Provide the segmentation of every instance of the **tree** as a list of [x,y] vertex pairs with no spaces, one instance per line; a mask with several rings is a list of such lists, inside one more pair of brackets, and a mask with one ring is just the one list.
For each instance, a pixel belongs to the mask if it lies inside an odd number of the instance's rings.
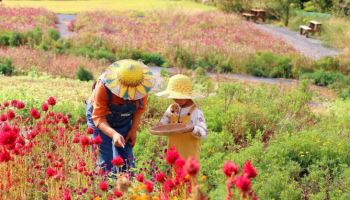
[[293,13],[293,10],[298,6],[300,6],[300,0],[272,0],[271,2],[270,0],[269,6],[272,10],[273,14],[278,18],[283,20],[285,26],[288,26],[290,17]]

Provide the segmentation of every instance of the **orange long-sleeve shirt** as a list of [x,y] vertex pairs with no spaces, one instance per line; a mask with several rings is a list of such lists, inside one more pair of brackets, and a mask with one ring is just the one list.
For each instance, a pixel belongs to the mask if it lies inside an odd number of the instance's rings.
[[[109,109],[108,104],[109,101],[107,92],[105,86],[99,81],[98,81],[94,90],[92,98],[91,98],[93,105],[92,119],[96,127],[98,127],[99,126],[101,122],[105,122],[107,121],[106,116],[111,113]],[[135,112],[140,113],[142,113],[146,111],[147,101],[148,95],[141,100],[142,102],[142,106],[140,106],[140,102],[138,100],[136,103],[137,111]],[[112,103],[121,105],[126,101],[121,98],[113,94],[112,97]]]

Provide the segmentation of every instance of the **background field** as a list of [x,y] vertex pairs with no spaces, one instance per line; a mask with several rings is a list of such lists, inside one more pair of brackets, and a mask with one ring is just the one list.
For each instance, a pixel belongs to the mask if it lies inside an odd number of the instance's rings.
[[191,1],[185,0],[178,1],[156,0],[99,0],[77,1],[27,1],[5,0],[3,4],[7,6],[18,7],[43,7],[55,12],[60,13],[76,13],[84,11],[103,10],[123,11],[128,10],[144,11],[148,10],[161,9],[172,9],[176,8],[180,9],[201,10],[215,10],[215,7],[208,6]]

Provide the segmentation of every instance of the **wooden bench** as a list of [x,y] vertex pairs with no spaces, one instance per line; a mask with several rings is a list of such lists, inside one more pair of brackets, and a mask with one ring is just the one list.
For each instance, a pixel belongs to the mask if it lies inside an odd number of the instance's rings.
[[308,26],[304,25],[301,25],[300,28],[300,35],[306,35],[304,36],[309,37],[309,33],[313,30]]
[[266,11],[262,9],[251,9],[250,13],[254,15],[256,19],[261,19],[264,23],[266,19]]
[[250,13],[244,13],[241,15],[247,19],[245,20],[249,20],[247,21],[251,20],[255,21],[256,19],[255,15]]
[[310,21],[309,26],[310,27],[312,32],[315,33],[319,33],[320,35],[322,23],[315,21]]

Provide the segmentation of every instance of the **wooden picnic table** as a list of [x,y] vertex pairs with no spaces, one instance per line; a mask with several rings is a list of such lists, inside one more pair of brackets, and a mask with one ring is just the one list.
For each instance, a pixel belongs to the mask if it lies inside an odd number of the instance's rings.
[[309,27],[310,27],[312,32],[316,33],[316,32],[320,33],[321,31],[321,29],[322,23],[321,23],[317,21],[312,20],[311,22],[310,20]]
[[309,33],[312,29],[308,26],[304,25],[302,25],[298,28],[300,28],[300,35],[306,35],[304,36],[309,37]]
[[251,12],[254,16],[255,14],[256,19],[260,19],[259,18],[264,22],[265,22],[266,16],[266,11],[263,9],[251,9],[250,13]]

